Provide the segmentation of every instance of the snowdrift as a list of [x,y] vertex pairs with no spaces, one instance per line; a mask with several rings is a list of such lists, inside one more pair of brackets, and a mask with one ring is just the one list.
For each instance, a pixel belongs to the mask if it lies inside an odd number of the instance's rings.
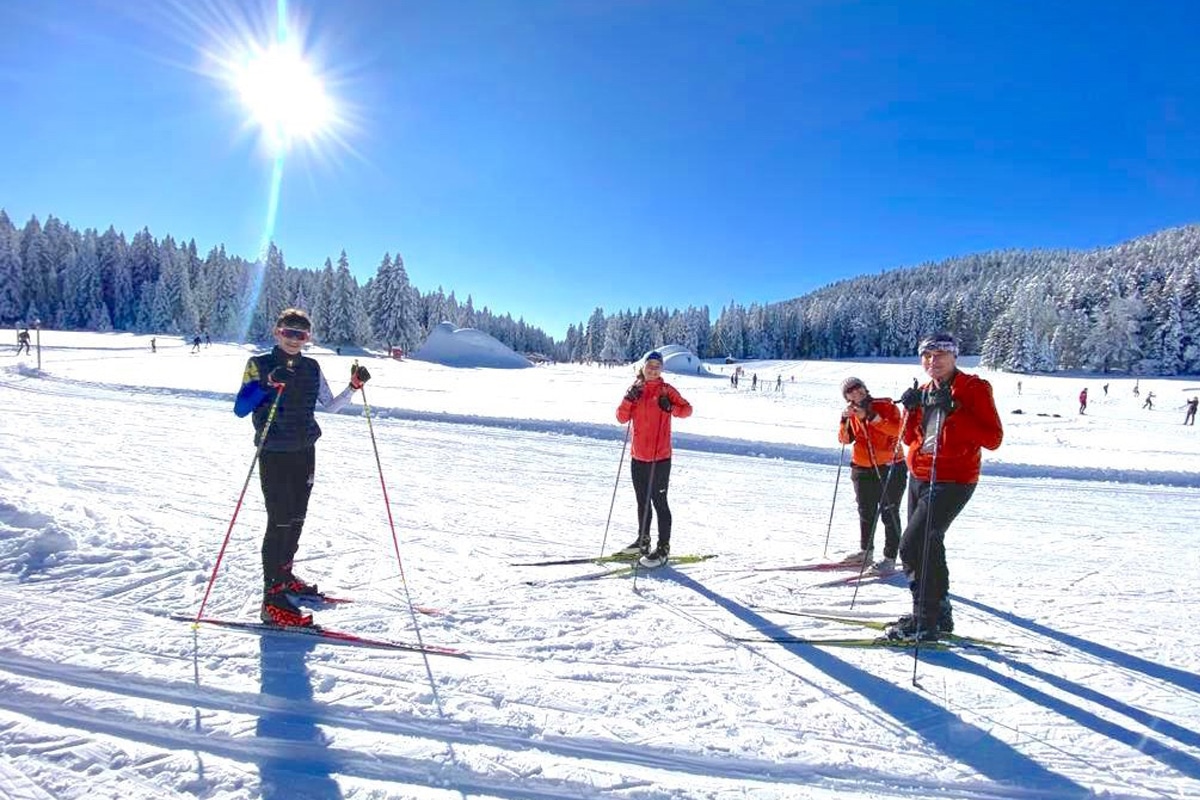
[[467,328],[457,329],[448,321],[439,324],[432,330],[424,343],[408,357],[455,367],[522,368],[533,366],[530,361],[490,335],[478,330]]

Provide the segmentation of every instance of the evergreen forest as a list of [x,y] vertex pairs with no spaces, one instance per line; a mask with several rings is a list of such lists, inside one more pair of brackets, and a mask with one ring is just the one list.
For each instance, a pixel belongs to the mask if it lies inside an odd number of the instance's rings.
[[470,294],[462,302],[439,286],[425,294],[410,283],[401,255],[385,254],[372,277],[360,286],[344,252],[318,269],[289,267],[273,243],[261,260],[249,261],[218,246],[201,256],[194,242],[154,237],[145,227],[130,239],[116,229],[79,231],[51,215],[42,224],[35,215],[19,229],[0,208],[0,323],[33,322],[59,329],[175,334],[187,337],[203,332],[224,340],[268,342],[277,310],[290,305],[308,309],[323,345],[415,349],[434,326],[443,321],[484,331],[517,351],[571,361],[629,362],[662,343],[682,344],[703,357],[794,359],[912,356],[921,334],[945,329],[958,335],[964,354],[979,354],[982,365],[1017,372],[1078,370],[1148,375],[1200,374],[1200,224],[1169,229],[1110,247],[1086,251],[1014,250],[975,254],[843,280],[791,300],[744,306],[733,300],[712,320],[708,306],[680,309],[594,310],[586,321],[571,325],[560,342],[521,318],[475,307]]

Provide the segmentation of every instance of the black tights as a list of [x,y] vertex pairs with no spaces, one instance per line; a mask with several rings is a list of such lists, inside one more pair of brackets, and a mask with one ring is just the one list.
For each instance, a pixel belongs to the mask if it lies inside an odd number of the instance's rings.
[[648,541],[650,533],[650,516],[647,512],[647,498],[653,506],[657,521],[659,547],[669,544],[671,533],[672,517],[667,498],[671,467],[670,458],[654,462],[631,460],[631,475],[637,502],[639,539]]
[[[913,597],[913,613],[917,620],[925,623],[929,627],[934,627],[941,601],[948,595],[949,577],[944,541],[946,530],[971,498],[976,484],[937,483],[932,485],[928,482],[914,479],[909,484],[908,503],[909,517],[900,545],[900,553]],[[926,548],[928,559],[925,564]]]
[[282,581],[288,577],[304,523],[315,471],[315,448],[311,446],[301,451],[280,452],[262,451],[259,462],[260,480],[267,512],[267,526],[262,545],[262,560],[264,583],[269,586]]

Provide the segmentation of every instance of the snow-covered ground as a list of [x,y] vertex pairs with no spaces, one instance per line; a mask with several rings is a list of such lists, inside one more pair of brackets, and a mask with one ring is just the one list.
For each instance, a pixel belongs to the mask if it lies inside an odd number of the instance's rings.
[[[1005,445],[986,456],[983,481],[947,540],[958,631],[1018,646],[1001,651],[904,652],[745,641],[774,635],[863,636],[864,630],[776,612],[785,609],[891,617],[906,611],[908,591],[896,583],[828,587],[829,573],[752,570],[819,560],[857,547],[853,494],[835,437],[841,379],[856,374],[879,396],[897,396],[920,372],[912,362],[750,362],[737,391],[723,377],[669,376],[696,409],[693,418],[678,422],[671,490],[675,553],[718,553],[707,562],[630,577],[572,581],[600,566],[515,567],[508,562],[592,555],[627,544],[634,532],[633,500],[614,411],[632,371],[560,364],[523,370],[464,369],[360,355],[374,375],[365,392],[375,414],[370,428],[361,407],[321,418],[316,484],[297,572],[357,602],[315,612],[321,624],[365,635],[463,648],[470,661],[334,645],[287,635],[258,636],[169,620],[166,615],[196,613],[253,457],[250,423],[230,413],[248,349],[219,343],[198,353],[162,336],[153,355],[146,336],[42,333],[42,373],[28,356],[0,355],[0,796],[6,798],[793,798],[1177,798],[1200,797],[1200,559],[1197,551],[1200,433],[1183,425],[1183,400],[1200,391],[1200,378],[1141,380],[1140,394],[1157,393],[1153,411],[1132,396],[1133,379],[1089,377],[991,375],[1006,431]],[[256,478],[251,481],[209,601],[208,614],[250,620],[256,618],[263,509]],[[354,358],[314,351],[336,388]],[[381,491],[381,471],[391,502],[402,572]],[[1077,414],[1077,392],[1089,387],[1088,415]],[[410,613],[409,600],[441,614]]]

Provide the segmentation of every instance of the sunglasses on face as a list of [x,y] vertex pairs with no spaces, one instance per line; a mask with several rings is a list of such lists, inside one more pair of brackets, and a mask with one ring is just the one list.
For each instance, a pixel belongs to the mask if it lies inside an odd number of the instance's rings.
[[301,329],[291,328],[279,328],[278,332],[283,338],[294,341],[305,342],[309,340],[311,335],[309,331]]

